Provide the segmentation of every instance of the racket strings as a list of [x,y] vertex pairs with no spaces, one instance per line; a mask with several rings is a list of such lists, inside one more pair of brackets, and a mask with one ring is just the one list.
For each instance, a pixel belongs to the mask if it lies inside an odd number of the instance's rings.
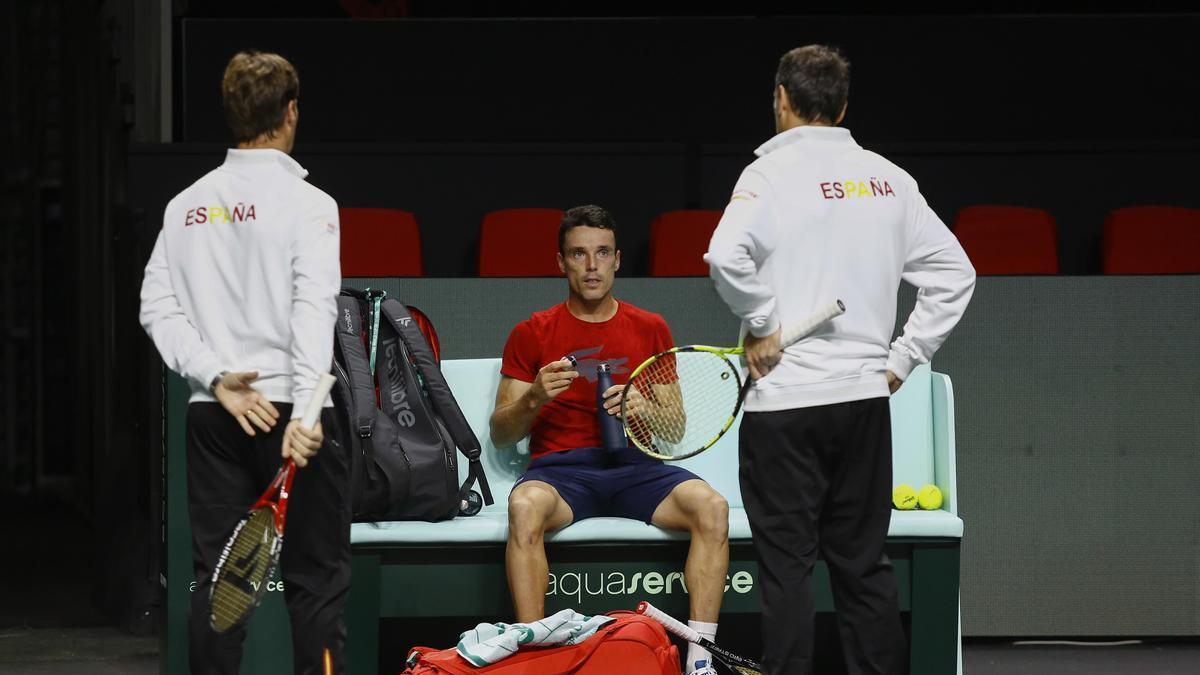
[[257,604],[266,589],[266,583],[274,568],[273,556],[278,547],[278,537],[274,525],[274,515],[271,509],[263,508],[255,511],[243,522],[231,541],[218,566],[212,592],[211,605],[211,618],[213,626],[218,632],[224,632],[240,624]]
[[737,373],[727,359],[715,353],[702,351],[682,351],[662,355],[647,365],[633,379],[625,410],[626,424],[631,435],[642,447],[658,455],[671,458],[687,456],[701,450],[717,438],[731,420],[738,403],[740,388]]

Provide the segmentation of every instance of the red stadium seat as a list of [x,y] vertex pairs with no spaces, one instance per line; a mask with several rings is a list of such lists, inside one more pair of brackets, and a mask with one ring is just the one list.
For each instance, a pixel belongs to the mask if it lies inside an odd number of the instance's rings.
[[952,228],[979,275],[1043,274],[1048,275],[1059,273],[1056,224],[1050,213],[1041,209],[1012,206],[972,206],[961,209]]
[[564,213],[561,209],[538,208],[494,210],[484,217],[481,227],[478,273],[480,277],[541,277],[562,275],[555,255],[558,250],[557,233]]
[[379,208],[339,208],[341,227],[341,264],[343,277],[369,277],[424,276],[419,229],[413,214],[403,211]]
[[718,210],[677,210],[661,214],[651,224],[649,248],[649,276],[708,276],[709,268],[702,258],[723,212]]
[[1104,232],[1104,273],[1109,274],[1153,274],[1200,273],[1200,209],[1163,206],[1143,206],[1116,209],[1106,217]]

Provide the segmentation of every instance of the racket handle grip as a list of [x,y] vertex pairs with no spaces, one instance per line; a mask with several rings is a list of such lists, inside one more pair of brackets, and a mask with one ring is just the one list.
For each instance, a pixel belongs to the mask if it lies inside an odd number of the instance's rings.
[[845,312],[845,305],[839,298],[823,307],[803,321],[787,328],[781,336],[781,347],[786,348],[815,331],[820,326],[831,319]]
[[326,373],[321,375],[317,385],[313,391],[301,420],[301,425],[307,429],[312,429],[318,421],[325,399],[327,398],[336,380],[333,375]]
[[668,631],[689,642],[698,643],[701,638],[698,632],[671,616],[658,609],[646,601],[640,601],[637,607],[637,613],[653,619],[661,624]]

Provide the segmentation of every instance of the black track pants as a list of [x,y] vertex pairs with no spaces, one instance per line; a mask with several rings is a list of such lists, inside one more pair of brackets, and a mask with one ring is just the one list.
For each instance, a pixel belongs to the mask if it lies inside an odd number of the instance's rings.
[[[345,673],[344,647],[346,632],[343,612],[350,584],[350,457],[337,441],[339,419],[329,407],[320,415],[326,443],[304,469],[298,469],[290,496],[280,565],[286,603],[291,621],[295,673],[324,675],[328,658],[333,673]],[[245,629],[219,634],[210,629],[208,601],[212,570],[234,525],[266,488],[281,465],[281,442],[292,405],[275,403],[281,417],[272,432],[249,437],[230,414],[217,403],[191,403],[187,415],[188,496],[196,586],[192,596],[190,622],[190,662],[193,675],[238,674]]]
[[891,512],[892,469],[889,399],[872,399],[783,411],[746,413],[740,427],[740,484],[760,567],[763,619],[764,666],[770,675],[812,675],[814,629],[813,568],[819,553],[829,567],[843,651],[849,675],[896,675],[905,672],[906,641],[899,614],[897,590],[893,570],[884,550]]

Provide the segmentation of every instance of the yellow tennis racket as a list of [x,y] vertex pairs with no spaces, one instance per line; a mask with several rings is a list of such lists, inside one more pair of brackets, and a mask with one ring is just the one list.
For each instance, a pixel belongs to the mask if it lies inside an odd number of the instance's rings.
[[[647,455],[664,460],[678,460],[693,456],[712,446],[731,426],[752,383],[748,375],[744,381],[737,367],[727,357],[741,355],[744,351],[742,347],[725,348],[700,345],[690,345],[673,348],[650,357],[633,371],[622,393],[621,414],[626,434],[630,441]],[[845,307],[841,300],[835,300],[802,322],[787,329],[781,337],[781,346],[785,348],[808,336],[833,318],[845,312]]]

